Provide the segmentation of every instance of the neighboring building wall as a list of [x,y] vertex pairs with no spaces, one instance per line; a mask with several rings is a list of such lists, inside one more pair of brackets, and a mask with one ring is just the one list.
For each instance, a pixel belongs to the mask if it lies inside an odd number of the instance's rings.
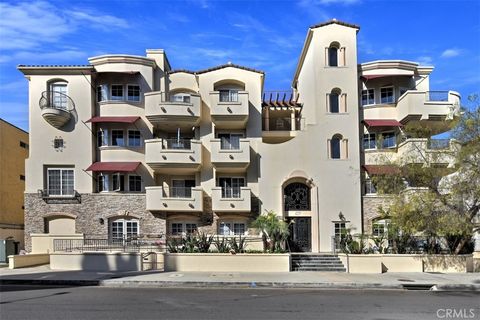
[[377,219],[382,218],[380,210],[388,211],[388,209],[391,204],[392,199],[391,196],[385,195],[363,195],[363,228],[365,233],[370,234],[372,233],[372,222]]
[[24,201],[23,196],[25,188],[25,181],[26,177],[25,170],[25,160],[28,156],[28,151],[29,137],[27,132],[18,128],[2,119],[0,119],[0,239],[13,238],[14,241],[20,242],[19,249],[23,249]]

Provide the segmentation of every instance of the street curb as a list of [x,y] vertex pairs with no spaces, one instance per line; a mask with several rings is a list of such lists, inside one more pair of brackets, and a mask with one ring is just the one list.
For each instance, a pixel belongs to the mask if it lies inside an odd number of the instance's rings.
[[41,279],[0,279],[0,286],[7,285],[34,285],[57,286],[99,286],[101,281],[102,280],[63,280]]

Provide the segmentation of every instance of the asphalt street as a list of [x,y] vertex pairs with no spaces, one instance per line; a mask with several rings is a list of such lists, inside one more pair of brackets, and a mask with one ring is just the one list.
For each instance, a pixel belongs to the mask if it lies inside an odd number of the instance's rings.
[[[448,316],[456,315],[458,319],[480,319],[480,292],[448,292],[385,290],[317,290],[293,289],[189,289],[78,287],[58,287],[6,285],[1,287],[0,316],[1,320],[14,319],[63,319],[203,319],[318,319],[375,319],[379,320],[394,319],[456,319]],[[458,317],[461,311],[462,318]]]

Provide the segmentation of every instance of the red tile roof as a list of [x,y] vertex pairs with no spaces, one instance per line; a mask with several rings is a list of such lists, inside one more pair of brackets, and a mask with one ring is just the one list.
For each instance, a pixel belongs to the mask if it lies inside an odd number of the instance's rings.
[[184,69],[172,70],[168,72],[169,74],[182,72],[187,73],[196,74],[200,74],[209,72],[217,70],[224,68],[231,67],[262,74],[264,74],[264,71],[259,70],[247,67],[229,63],[217,66],[206,69],[196,71],[188,70]]
[[334,19],[321,23],[309,27],[312,29],[321,27],[332,24],[336,24],[352,28],[359,30],[360,28],[361,27],[357,25],[344,22]]

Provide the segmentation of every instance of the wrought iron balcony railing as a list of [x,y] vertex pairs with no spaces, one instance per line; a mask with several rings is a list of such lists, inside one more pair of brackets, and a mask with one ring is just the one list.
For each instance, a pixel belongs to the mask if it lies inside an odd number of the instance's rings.
[[71,112],[74,108],[74,103],[72,99],[67,95],[61,92],[57,91],[44,91],[39,101],[39,105],[42,110],[47,109],[51,109],[62,110],[66,112]]

